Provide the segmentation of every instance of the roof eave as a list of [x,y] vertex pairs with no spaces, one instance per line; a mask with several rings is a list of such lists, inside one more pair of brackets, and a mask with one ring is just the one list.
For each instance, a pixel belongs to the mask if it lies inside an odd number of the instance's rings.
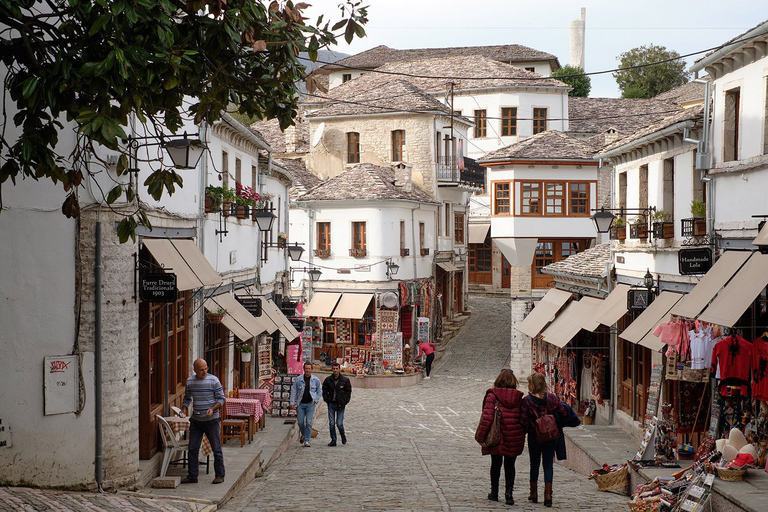
[[752,40],[763,35],[768,34],[768,22],[767,22],[749,31],[738,38],[738,40],[724,46],[710,55],[703,58],[692,65],[690,69],[691,72],[698,72],[715,63],[729,54],[737,50],[741,47],[752,42]]
[[686,120],[667,127],[647,135],[626,143],[616,148],[603,153],[600,153],[592,157],[596,160],[608,159],[623,154],[643,145],[694,127],[696,122],[695,120]]

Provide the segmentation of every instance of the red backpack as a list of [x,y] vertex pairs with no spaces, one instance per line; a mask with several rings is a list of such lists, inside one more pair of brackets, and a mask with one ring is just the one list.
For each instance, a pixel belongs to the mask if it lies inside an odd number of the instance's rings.
[[540,416],[539,416],[534,407],[534,414],[536,414],[536,418],[534,422],[534,431],[538,442],[542,443],[556,439],[560,436],[555,418],[552,414],[546,413]]

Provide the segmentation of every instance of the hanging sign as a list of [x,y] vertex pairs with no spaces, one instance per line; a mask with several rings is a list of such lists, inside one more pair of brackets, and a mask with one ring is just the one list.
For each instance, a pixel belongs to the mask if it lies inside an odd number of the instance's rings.
[[694,249],[680,249],[678,253],[679,273],[682,275],[689,275],[704,274],[712,267],[712,253],[710,248],[696,248]]
[[627,308],[630,310],[645,310],[653,300],[653,292],[647,289],[629,289],[627,296]]
[[177,285],[177,278],[176,274],[170,273],[146,273],[140,275],[139,291],[139,295],[142,301],[147,302],[158,302],[162,303],[175,302],[178,294]]

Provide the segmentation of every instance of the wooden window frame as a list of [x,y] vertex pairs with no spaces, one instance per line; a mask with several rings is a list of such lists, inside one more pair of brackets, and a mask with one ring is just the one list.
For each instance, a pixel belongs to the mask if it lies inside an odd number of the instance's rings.
[[399,162],[404,161],[404,155],[406,139],[405,138],[405,130],[394,130],[391,132],[392,150],[392,162]]
[[360,163],[360,136],[359,132],[347,132],[347,164],[355,164]]
[[533,107],[532,124],[533,122],[532,130],[532,134],[535,135],[543,132],[547,130],[547,120],[548,108],[544,107]]
[[454,242],[461,245],[464,245],[466,241],[465,236],[465,227],[466,217],[465,212],[454,212]]
[[[511,181],[499,181],[497,182],[493,182],[493,214],[499,216],[511,216],[513,205],[512,196],[513,186]],[[499,187],[506,187],[506,197],[499,197]],[[505,205],[499,203],[507,203]]]
[[[591,188],[591,182],[585,181],[572,181],[567,183],[568,187],[568,216],[577,217],[586,217],[590,216]],[[579,190],[577,190],[578,194],[574,194],[573,186],[585,186],[585,196],[582,197]],[[581,207],[583,201],[583,211],[578,211]]]
[[402,219],[399,223],[400,246],[400,248],[401,256],[407,247],[406,246],[406,234],[405,221]]
[[222,184],[223,188],[227,189],[229,185],[229,177],[228,173],[229,167],[229,155],[228,151],[223,149],[222,152],[222,166],[221,170]]
[[[517,181],[520,185],[520,216],[529,217],[536,217],[543,216],[543,210],[542,206],[543,202],[543,181],[525,180]],[[527,197],[524,188],[527,184],[537,185],[538,191],[536,197],[538,200],[538,211],[534,212],[528,211],[526,213],[526,201],[528,201],[527,207],[530,208],[531,202],[534,198],[534,196]]]
[[517,136],[517,107],[503,107],[501,110],[501,136]]
[[[559,217],[567,215],[567,205],[568,183],[564,181],[545,181],[542,188],[544,193],[544,208],[542,214],[543,216],[552,217]],[[550,208],[555,208],[559,207],[559,212],[554,211],[550,212]],[[550,188],[553,187],[561,187],[559,192]]]
[[426,227],[424,222],[419,222],[419,247],[422,251],[425,247],[425,231]]
[[351,80],[352,80],[352,74],[350,73],[346,73],[342,74],[342,83],[345,83]]
[[366,232],[366,221],[352,221],[352,249],[359,251],[367,251]]
[[474,119],[475,123],[474,132],[474,138],[483,138],[487,137],[487,109],[479,109],[474,111]]
[[317,222],[317,249],[326,251],[330,251],[331,247],[331,222]]
[[235,182],[242,186],[243,185],[242,178],[242,162],[241,158],[237,157],[235,157]]

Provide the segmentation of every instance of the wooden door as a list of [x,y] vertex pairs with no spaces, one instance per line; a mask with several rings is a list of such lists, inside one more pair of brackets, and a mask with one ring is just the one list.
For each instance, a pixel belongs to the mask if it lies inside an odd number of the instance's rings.
[[470,284],[492,284],[493,277],[492,270],[492,263],[491,259],[492,253],[490,245],[484,244],[469,244],[468,255],[468,279]]
[[501,268],[501,287],[504,289],[509,289],[511,286],[511,265],[503,254],[501,254],[502,263]]
[[453,290],[454,298],[454,314],[459,314],[463,312],[463,272],[453,272],[454,286]]

